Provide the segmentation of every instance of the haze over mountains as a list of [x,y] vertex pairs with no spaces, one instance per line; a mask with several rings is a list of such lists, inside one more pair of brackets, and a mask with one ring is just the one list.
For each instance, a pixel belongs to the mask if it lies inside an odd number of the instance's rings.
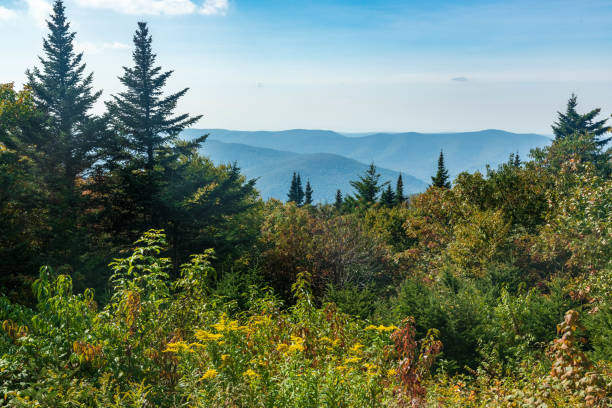
[[545,146],[552,140],[548,137],[536,134],[519,134],[498,130],[486,130],[474,132],[429,134],[412,132],[402,133],[376,133],[361,135],[346,135],[326,130],[236,131],[220,129],[190,129],[183,132],[183,136],[187,139],[204,134],[210,134],[201,152],[217,163],[237,162],[248,178],[258,178],[257,187],[265,200],[272,197],[285,200],[293,171],[301,172],[304,182],[309,179],[314,189],[314,201],[319,202],[333,202],[336,189],[340,188],[344,194],[352,192],[349,182],[362,174],[371,162],[375,163],[381,174],[381,180],[395,182],[400,171],[403,176],[406,194],[425,190],[436,170],[438,154],[443,149],[448,170],[453,177],[462,171],[484,171],[487,164],[494,167],[507,160],[510,153],[517,152],[525,159],[532,148]]

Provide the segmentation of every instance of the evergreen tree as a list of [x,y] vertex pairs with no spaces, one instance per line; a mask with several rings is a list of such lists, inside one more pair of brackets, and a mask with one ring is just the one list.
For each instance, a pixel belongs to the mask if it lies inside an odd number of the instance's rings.
[[393,207],[396,203],[396,198],[395,194],[392,189],[390,184],[387,184],[387,188],[383,190],[382,195],[381,193],[380,203],[384,206],[388,208],[389,208]]
[[304,198],[304,204],[309,205],[311,205],[313,201],[312,198],[313,191],[311,186],[309,180],[308,180],[305,187]]
[[395,198],[396,202],[398,205],[402,204],[405,200],[405,198],[403,190],[403,181],[401,173],[398,177],[396,185]]
[[188,88],[172,94],[164,95],[164,88],[173,71],[162,72],[161,67],[155,66],[156,56],[152,51],[152,39],[146,23],[140,21],[133,39],[135,48],[132,55],[134,63],[133,68],[123,67],[124,73],[119,79],[127,89],[115,96],[107,106],[121,140],[120,145],[122,149],[116,156],[125,158],[126,164],[124,168],[121,181],[123,194],[130,197],[131,206],[142,220],[135,232],[141,233],[140,229],[158,226],[164,216],[161,192],[171,173],[179,171],[175,166],[180,157],[192,156],[207,136],[203,136],[188,142],[179,141],[178,136],[181,131],[199,120],[201,116],[193,117],[187,114],[173,115],[178,101],[187,92]]
[[334,206],[337,211],[340,211],[342,208],[343,203],[343,199],[342,194],[340,189],[338,189],[336,193],[335,202]]
[[296,202],[299,207],[303,204],[305,194],[302,186],[301,177],[299,173],[297,174],[296,183],[297,189]]
[[183,153],[194,147],[198,147],[205,140],[204,136],[196,139],[188,145],[177,144],[178,136],[182,130],[199,120],[202,116],[193,117],[188,114],[173,115],[179,99],[185,95],[189,88],[185,88],[178,92],[164,96],[163,91],[167,81],[174,71],[162,72],[161,67],[155,66],[156,56],[152,51],[152,39],[146,23],[140,21],[133,39],[135,49],[132,55],[134,63],[134,68],[123,67],[124,74],[118,79],[128,90],[113,96],[113,101],[108,104],[109,111],[117,121],[118,129],[122,132],[125,144],[130,154],[135,160],[139,160],[144,169],[149,170],[166,159],[173,161],[177,154]]
[[81,193],[82,178],[100,158],[104,137],[104,121],[88,113],[101,94],[92,90],[93,74],[85,74],[86,65],[82,62],[83,54],[74,52],[75,33],[70,31],[70,24],[66,17],[63,1],[58,0],[53,3],[53,11],[47,23],[50,32],[43,41],[43,56],[38,58],[41,66],[26,71],[27,80],[36,107],[45,117],[44,125],[39,128],[37,140],[33,142],[39,153],[34,156],[38,162],[49,196],[44,211],[48,216],[48,224],[45,232],[41,232],[41,253],[45,263],[56,267],[62,265],[68,268],[76,268],[81,256],[85,252],[88,231],[82,227],[89,203],[89,196]]
[[295,171],[293,174],[291,183],[288,195],[288,202],[293,202],[297,203],[298,199],[298,192],[297,179],[297,175]]
[[[49,172],[61,178],[59,184],[67,188],[69,192],[73,190],[78,176],[91,167],[99,157],[98,152],[101,142],[100,127],[102,123],[88,113],[102,92],[92,92],[93,74],[84,75],[86,66],[82,61],[83,54],[74,52],[74,43],[75,33],[70,31],[70,24],[66,19],[64,1],[56,0],[53,6],[53,13],[47,24],[50,32],[43,42],[44,57],[39,57],[42,69],[36,67],[26,72],[28,83],[38,108],[49,116],[49,138],[39,146],[45,153]],[[70,206],[75,207],[73,202]]]
[[598,138],[597,144],[602,147],[606,145],[610,138],[600,138],[601,136],[610,131],[610,127],[606,125],[607,119],[597,120],[596,119],[602,109],[595,109],[585,114],[579,114],[576,109],[577,105],[577,96],[573,93],[568,101],[565,113],[558,112],[558,121],[551,126],[556,140],[563,139],[581,134],[590,133]]
[[371,204],[376,202],[381,191],[387,183],[379,185],[380,174],[378,173],[374,164],[372,162],[364,175],[359,177],[359,180],[354,181],[350,181],[351,186],[356,190],[355,199],[364,203]]
[[441,150],[438,162],[438,168],[436,176],[432,178],[432,186],[443,188],[450,188],[450,183],[449,179],[448,172],[445,167],[444,160],[443,152]]

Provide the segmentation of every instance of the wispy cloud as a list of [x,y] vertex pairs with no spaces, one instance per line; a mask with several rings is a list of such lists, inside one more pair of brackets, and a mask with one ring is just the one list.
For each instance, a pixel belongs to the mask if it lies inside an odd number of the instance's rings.
[[179,15],[192,14],[198,12],[204,15],[224,15],[228,8],[228,0],[205,0],[203,4],[199,6],[191,0],[76,0],[77,5],[84,7],[113,10],[120,13],[134,15]]
[[0,21],[6,21],[11,20],[17,17],[17,13],[14,11],[10,9],[0,6]]
[[451,79],[452,81],[461,82],[467,82],[469,80],[468,78],[464,76],[459,76],[461,77],[454,77]]
[[202,6],[199,10],[200,14],[207,15],[225,15],[229,7],[229,3],[228,0],[205,0]]
[[98,54],[103,52],[107,50],[122,50],[129,49],[129,45],[119,42],[112,42],[96,43],[85,41],[78,41],[75,45],[76,50],[80,52],[84,52],[87,54]]

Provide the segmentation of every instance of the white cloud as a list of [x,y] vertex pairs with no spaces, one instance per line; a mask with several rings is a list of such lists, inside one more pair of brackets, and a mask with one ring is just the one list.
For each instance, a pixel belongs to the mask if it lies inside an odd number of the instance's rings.
[[46,26],[46,21],[49,17],[52,11],[52,7],[47,1],[43,0],[26,0],[28,7],[28,12],[29,16],[33,18],[39,26],[44,27]]
[[77,41],[75,44],[75,49],[80,52],[83,52],[87,54],[98,54],[103,52],[107,50],[122,50],[129,49],[129,45],[119,42],[112,42],[96,43],[85,41]]
[[200,14],[207,15],[225,15],[229,6],[228,0],[205,0],[202,6],[199,11]]
[[197,12],[204,15],[225,15],[229,5],[229,0],[204,0],[203,4],[199,7],[191,0],[75,0],[77,4],[83,7],[95,8],[112,10],[121,13],[135,15],[178,15],[191,14]]
[[13,19],[17,17],[17,13],[14,11],[10,9],[0,6],[0,21],[7,21]]

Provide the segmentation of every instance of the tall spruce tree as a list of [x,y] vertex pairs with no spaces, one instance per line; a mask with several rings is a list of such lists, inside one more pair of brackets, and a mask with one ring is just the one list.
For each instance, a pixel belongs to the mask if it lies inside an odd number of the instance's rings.
[[50,196],[45,210],[49,217],[48,229],[41,235],[43,260],[50,265],[76,268],[78,261],[85,250],[87,233],[79,220],[87,213],[88,195],[81,194],[82,179],[100,158],[104,137],[104,121],[90,114],[90,110],[102,93],[92,91],[93,73],[85,74],[86,65],[82,62],[83,54],[74,52],[75,32],[71,32],[63,1],[58,0],[53,3],[53,10],[47,25],[50,32],[43,41],[43,56],[39,57],[40,66],[26,71],[28,84],[37,108],[47,118],[38,133],[45,136],[34,142],[41,154],[36,155]]
[[293,174],[291,183],[288,195],[288,202],[292,202],[297,203],[298,199],[298,198],[297,175],[295,171]]
[[204,136],[193,140],[190,144],[177,143],[180,132],[199,120],[202,116],[191,116],[187,114],[174,115],[174,111],[180,98],[184,96],[189,88],[185,88],[175,93],[164,95],[164,88],[173,71],[162,71],[161,67],[155,66],[156,56],[152,51],[152,37],[145,22],[139,22],[137,30],[133,38],[135,48],[132,55],[135,67],[123,67],[124,74],[118,79],[128,90],[113,96],[113,101],[107,104],[109,111],[116,120],[118,127],[124,138],[124,143],[131,155],[133,161],[139,161],[143,169],[149,170],[166,159],[172,161],[176,156],[198,146],[205,140]]
[[339,188],[336,192],[336,194],[334,206],[337,211],[340,211],[342,208],[343,202],[343,198],[342,193],[340,189]]
[[577,105],[577,96],[573,93],[568,100],[565,113],[558,112],[558,120],[551,126],[556,140],[572,137],[587,133],[593,134],[597,139],[597,145],[603,148],[611,138],[602,138],[603,135],[610,131],[610,127],[606,125],[607,119],[599,120],[595,120],[601,111],[601,109],[595,109],[583,114],[579,114],[576,109]]
[[381,195],[380,202],[384,207],[389,208],[393,207],[396,203],[396,199],[395,194],[392,189],[390,184],[387,184],[387,188],[383,190],[382,194]]
[[135,48],[132,55],[134,67],[123,67],[123,75],[118,79],[127,89],[117,95],[107,105],[111,117],[121,140],[119,144],[123,150],[116,155],[126,160],[120,183],[130,207],[138,214],[135,218],[142,220],[133,227],[139,234],[141,229],[159,226],[164,216],[163,199],[161,195],[164,185],[168,183],[172,172],[180,172],[176,167],[179,158],[193,155],[207,136],[196,138],[189,142],[180,141],[178,137],[181,131],[202,117],[185,114],[173,115],[179,99],[187,93],[188,87],[175,93],[164,95],[164,88],[173,71],[162,71],[161,67],[155,65],[156,57],[152,50],[152,39],[146,23],[139,21],[137,30],[133,38]]
[[296,192],[297,190],[296,198],[296,202],[299,207],[303,204],[304,200],[305,193],[302,186],[301,176],[298,172],[297,174],[296,183]]
[[432,186],[443,188],[450,188],[450,183],[449,179],[448,172],[445,167],[444,160],[444,156],[442,150],[441,150],[438,161],[438,168],[436,176],[432,177]]
[[405,198],[403,188],[403,181],[401,173],[399,174],[396,184],[395,199],[397,205],[401,205],[405,200]]
[[371,204],[376,202],[381,191],[387,183],[379,184],[380,175],[377,171],[375,166],[372,162],[363,176],[360,176],[358,180],[350,181],[351,186],[355,189],[355,199],[363,203]]
[[312,196],[313,192],[310,182],[308,180],[305,187],[304,196],[304,204],[307,205],[311,205],[313,202]]
[[60,184],[72,190],[77,181],[77,177],[90,168],[98,158],[98,152],[101,141],[101,122],[88,113],[102,92],[92,92],[93,73],[84,74],[86,66],[82,61],[83,54],[74,52],[74,40],[76,33],[70,31],[70,24],[66,19],[64,1],[56,0],[53,6],[53,13],[47,23],[50,32],[43,42],[44,57],[39,57],[42,68],[35,67],[31,70],[26,71],[29,86],[38,108],[49,117],[48,139],[38,147],[44,151],[48,165],[54,176],[61,178]]

